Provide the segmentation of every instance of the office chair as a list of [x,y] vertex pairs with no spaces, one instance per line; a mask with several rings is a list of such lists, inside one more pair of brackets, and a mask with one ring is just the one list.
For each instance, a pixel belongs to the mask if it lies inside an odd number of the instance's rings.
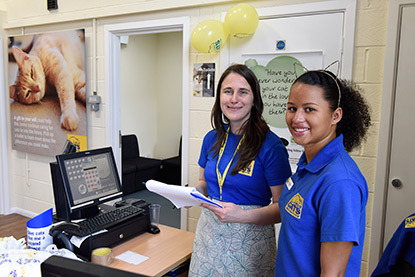
[[158,180],[161,173],[161,160],[152,158],[142,157],[140,156],[138,140],[135,134],[128,135],[122,135],[122,184],[124,196],[125,195],[144,189],[146,186],[142,183],[152,179]]

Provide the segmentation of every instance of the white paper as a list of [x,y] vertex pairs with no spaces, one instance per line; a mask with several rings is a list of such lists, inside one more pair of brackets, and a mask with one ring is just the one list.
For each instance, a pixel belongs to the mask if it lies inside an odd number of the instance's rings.
[[150,258],[131,251],[127,251],[115,257],[116,258],[124,261],[131,264],[137,265]]
[[82,244],[85,240],[91,236],[93,236],[106,232],[108,232],[107,229],[103,229],[101,230],[96,232],[92,234],[81,237],[73,235],[70,240],[71,243],[75,246],[79,248],[80,248]]
[[196,206],[202,203],[206,203],[222,207],[222,206],[216,203],[212,200],[206,197],[202,194],[195,189],[197,188],[190,187],[186,187],[174,185],[169,185],[158,181],[152,180],[148,180],[146,184],[147,189],[160,195],[166,198],[172,202],[178,209],[185,206]]

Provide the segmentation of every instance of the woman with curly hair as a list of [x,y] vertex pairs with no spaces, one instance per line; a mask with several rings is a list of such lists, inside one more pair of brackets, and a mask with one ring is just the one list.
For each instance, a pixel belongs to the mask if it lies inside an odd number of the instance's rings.
[[275,233],[273,224],[279,222],[278,199],[284,183],[291,174],[287,150],[278,136],[271,132],[262,116],[263,104],[261,97],[259,83],[254,73],[246,65],[236,64],[229,67],[222,75],[218,83],[216,99],[211,116],[213,129],[204,136],[199,162],[200,170],[198,182],[195,187],[202,193],[218,201],[222,208],[213,205],[203,204],[196,231],[189,272],[189,276],[272,276],[274,272],[276,251]]
[[359,146],[364,139],[370,124],[370,115],[368,106],[356,87],[352,83],[341,80],[332,73],[324,70],[307,71],[297,79],[291,87],[286,114],[286,122],[295,142],[304,147],[304,152],[300,158],[296,173],[285,182],[279,201],[282,224],[279,239],[275,272],[275,276],[359,276],[365,231],[365,211],[368,195],[367,183],[356,164],[347,152]]

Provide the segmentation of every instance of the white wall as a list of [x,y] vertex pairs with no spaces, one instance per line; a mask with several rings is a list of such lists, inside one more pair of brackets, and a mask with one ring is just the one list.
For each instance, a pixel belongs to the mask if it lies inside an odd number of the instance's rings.
[[182,32],[166,33],[158,34],[158,47],[157,72],[160,73],[156,75],[158,87],[158,117],[157,142],[154,151],[155,158],[166,158],[178,155],[180,137],[182,133],[182,65]]
[[136,134],[139,141],[140,153],[141,156],[153,156],[153,149],[157,139],[157,121],[158,111],[157,88],[155,84],[159,81],[156,79],[157,69],[157,64],[154,62],[157,55],[157,36],[151,35],[140,35],[130,36],[127,45],[121,47],[121,64],[120,68],[121,84],[121,122],[122,134]]
[[182,92],[181,85],[182,36],[181,32],[135,35],[129,36],[128,45],[121,45],[121,119],[122,134],[136,134],[139,140],[140,156],[159,158],[166,158],[178,155],[179,139],[181,135]]

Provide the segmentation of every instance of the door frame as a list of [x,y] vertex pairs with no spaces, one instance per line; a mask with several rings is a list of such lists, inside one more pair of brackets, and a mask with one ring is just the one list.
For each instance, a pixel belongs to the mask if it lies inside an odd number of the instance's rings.
[[8,134],[7,123],[9,116],[7,107],[9,96],[6,97],[6,92],[8,95],[8,90],[6,89],[5,74],[5,68],[3,45],[3,39],[1,36],[0,39],[0,96],[3,101],[0,101],[0,127],[1,125],[0,136],[1,139],[0,144],[0,193],[1,193],[0,200],[0,214],[8,214],[10,211],[10,202],[9,187],[8,158],[8,143],[9,139]]
[[373,272],[377,265],[383,252],[384,244],[384,233],[387,198],[390,160],[393,125],[392,122],[395,102],[397,66],[398,59],[400,32],[400,20],[403,6],[410,4],[415,4],[415,0],[389,0],[388,18],[386,42],[383,81],[381,112],[378,145],[376,173],[372,222],[371,240],[370,247],[369,272]]
[[[113,149],[119,172],[121,168],[121,162],[120,139],[119,130],[121,130],[120,97],[121,94],[120,89],[120,37],[122,36],[182,31],[182,54],[183,58],[182,63],[182,160],[182,186],[188,183],[189,129],[189,97],[190,93],[189,86],[189,67],[190,17],[178,17],[172,18],[124,23],[112,24],[104,26],[104,35],[105,51],[104,55],[105,61],[105,81],[106,101],[105,105],[106,123],[106,141]],[[187,209],[181,209],[181,229],[187,229]]]

